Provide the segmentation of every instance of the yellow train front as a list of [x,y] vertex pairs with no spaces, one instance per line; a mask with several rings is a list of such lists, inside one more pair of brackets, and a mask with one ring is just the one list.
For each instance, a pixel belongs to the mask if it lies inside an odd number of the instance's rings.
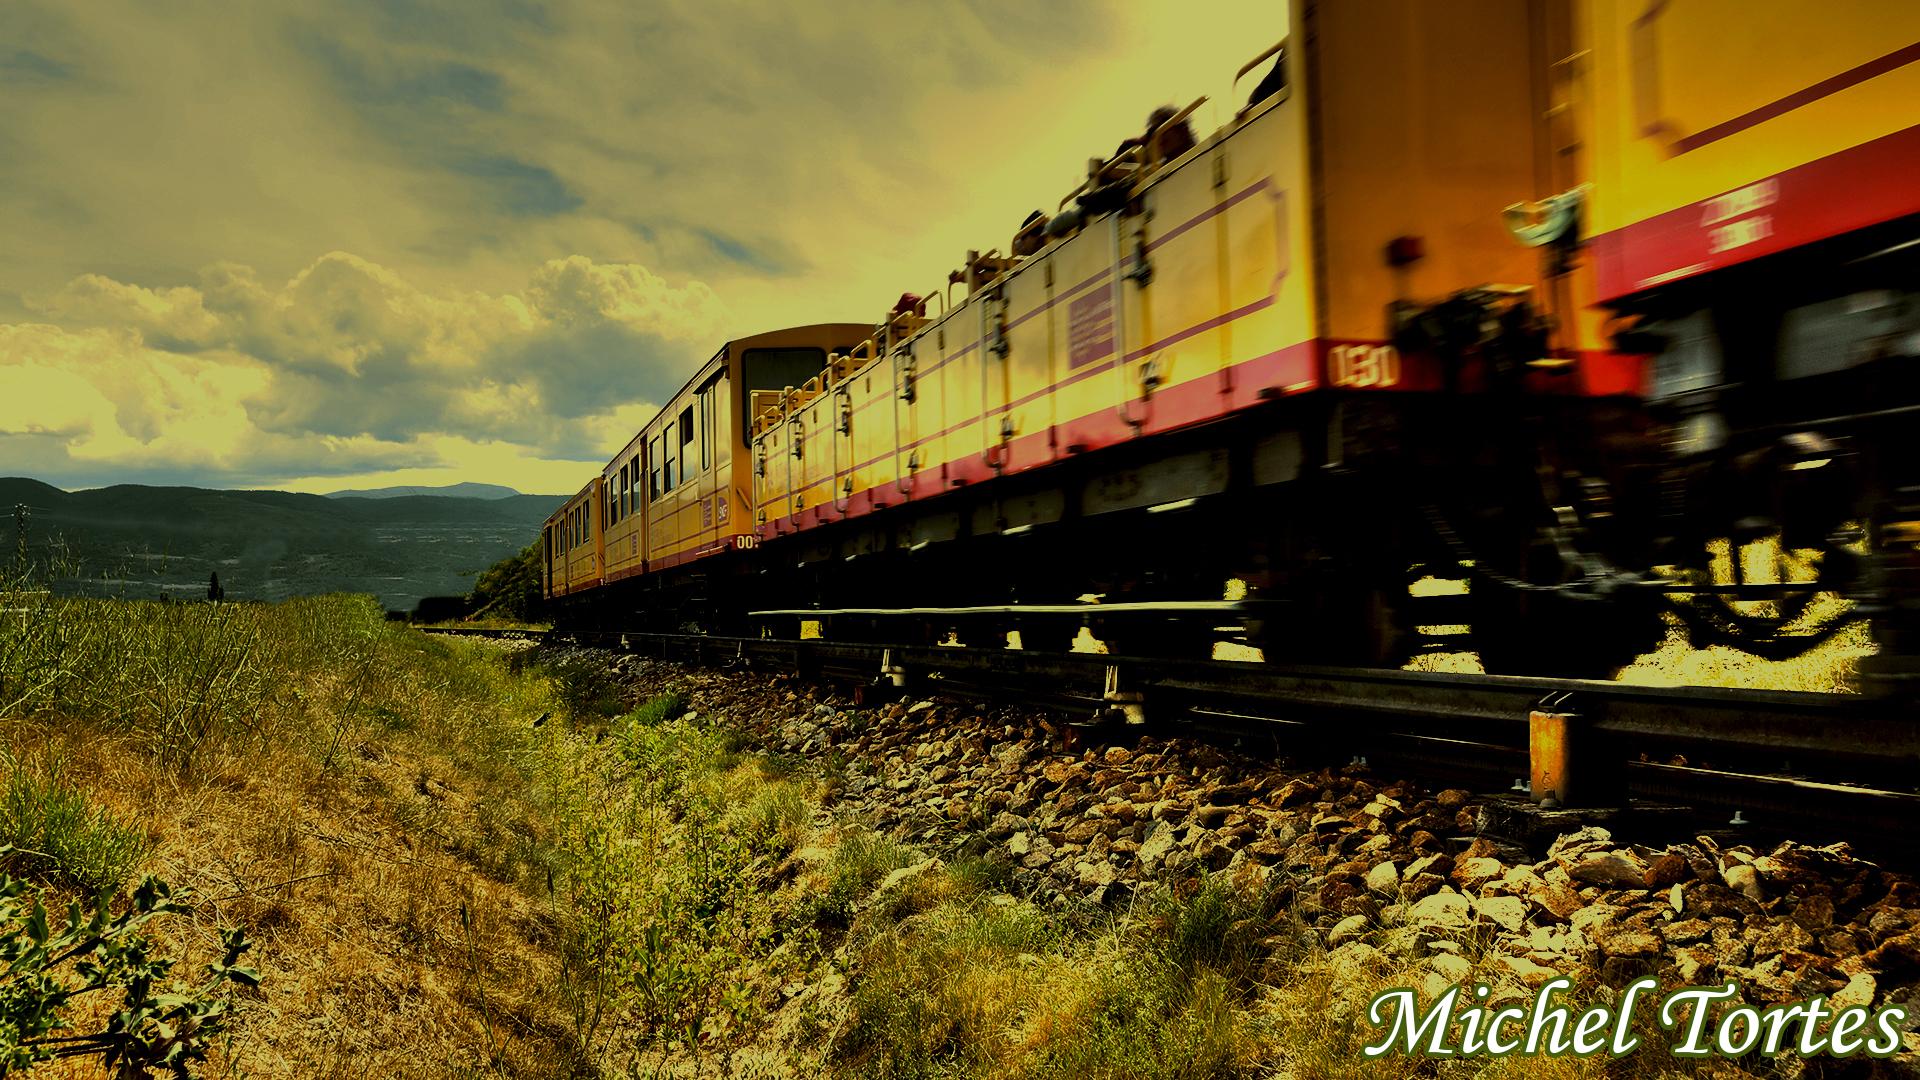
[[[1295,4],[1288,38],[1249,64],[1220,130],[1194,134],[1195,109],[1169,109],[1021,226],[1005,250],[976,253],[939,288],[908,295],[874,322],[792,330],[776,377],[742,375],[741,358],[777,346],[730,343],[602,474],[586,527],[605,519],[602,579],[670,590],[653,612],[708,610],[700,625],[735,625],[745,611],[822,612],[836,635],[946,634],[993,645],[1017,628],[1026,647],[1062,648],[1085,621],[1118,652],[1205,652],[1220,635],[1222,583],[1242,579],[1257,605],[1238,614],[1237,631],[1278,659],[1393,664],[1422,644],[1415,627],[1467,623],[1489,669],[1595,675],[1650,647],[1673,611],[1702,639],[1785,655],[1819,638],[1798,622],[1818,588],[1858,595],[1894,653],[1912,653],[1916,462],[1895,428],[1915,408],[1915,154],[1920,18],[1909,9],[1555,0]],[[1715,579],[1713,553],[1757,542],[1800,553],[1791,585]],[[755,543],[750,578],[700,568]],[[1463,596],[1412,596],[1411,582],[1467,578]]]

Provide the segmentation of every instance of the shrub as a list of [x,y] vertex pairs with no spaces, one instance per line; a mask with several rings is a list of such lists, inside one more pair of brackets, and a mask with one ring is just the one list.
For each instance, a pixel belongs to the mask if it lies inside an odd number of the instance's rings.
[[1001,1076],[1016,1072],[1006,1066],[1018,1053],[1014,1032],[1021,1018],[1043,994],[1040,970],[1031,963],[1035,953],[1059,942],[1059,927],[1031,906],[959,901],[915,917],[876,938],[861,959],[852,1002],[852,1019],[833,1048],[835,1055],[857,1073],[891,1076]]
[[652,727],[680,717],[687,712],[687,696],[685,691],[674,689],[647,699],[629,716],[629,722],[644,727]]
[[104,809],[94,806],[82,791],[66,782],[63,768],[57,763],[44,769],[1,758],[7,773],[0,795],[0,844],[7,848],[6,867],[13,871],[80,888],[93,895],[117,890],[148,851],[147,838],[141,831],[117,820]]
[[[201,1061],[228,1019],[226,993],[229,984],[258,986],[258,974],[237,964],[250,945],[239,930],[222,930],[223,956],[207,968],[207,977],[196,986],[175,985],[169,980],[175,961],[157,955],[156,943],[143,932],[148,923],[166,915],[189,914],[192,909],[174,900],[166,884],[149,876],[133,894],[129,910],[113,917],[104,894],[88,917],[77,903],[70,907],[64,930],[53,930],[40,895],[17,879],[0,874],[0,1077],[53,1059],[97,1056],[112,1076],[142,1077],[159,1068],[185,1078],[194,1062]],[[120,1004],[99,1031],[75,1034],[66,1008],[83,994],[120,990]]]
[[915,861],[913,853],[883,836],[863,829],[853,829],[843,832],[826,867],[826,884],[822,889],[805,897],[795,910],[796,917],[802,922],[824,927],[848,928],[852,924],[856,904],[867,896],[886,874]]
[[467,599],[475,618],[502,617],[522,621],[531,621],[544,616],[545,605],[542,595],[541,568],[536,542],[516,554],[503,559],[478,575],[472,592]]
[[1214,875],[1188,885],[1179,892],[1161,890],[1152,895],[1145,937],[1146,952],[1171,967],[1182,980],[1191,983],[1208,971],[1217,972],[1235,989],[1251,983],[1263,958],[1262,941],[1273,936],[1282,906],[1278,894],[1268,889],[1242,889],[1223,875]]
[[791,852],[804,836],[811,811],[799,786],[793,782],[777,781],[754,784],[746,800],[736,805],[729,828],[743,839],[749,850],[783,856]]
[[578,722],[601,721],[621,713],[622,699],[619,686],[604,661],[591,657],[568,654],[545,660],[542,664],[569,719]]

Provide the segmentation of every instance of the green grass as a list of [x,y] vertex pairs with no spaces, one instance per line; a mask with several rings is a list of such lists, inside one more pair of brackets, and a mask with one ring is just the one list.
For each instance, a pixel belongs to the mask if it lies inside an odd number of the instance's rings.
[[1243,894],[1216,880],[1184,898],[1162,893],[1149,901],[1147,915],[1092,918],[1042,911],[1028,903],[978,888],[976,871],[948,872],[942,903],[871,934],[859,963],[852,1022],[835,1048],[835,1060],[847,1075],[893,1077],[1057,1077],[1061,1078],[1246,1076],[1248,1025],[1237,1014],[1252,990],[1253,938],[1273,909],[1263,893]]
[[63,767],[57,762],[45,767],[8,758],[0,761],[7,773],[0,793],[0,845],[6,849],[0,858],[8,872],[73,887],[94,895],[115,892],[129,878],[150,847],[144,832],[117,819],[65,779]]
[[883,836],[862,829],[842,830],[825,866],[819,887],[802,895],[794,908],[794,917],[798,922],[824,929],[847,929],[852,925],[858,904],[889,873],[916,861],[915,853]]
[[635,725],[651,727],[683,715],[688,709],[688,696],[682,691],[675,689],[655,696],[643,703],[629,715],[628,722]]
[[[180,605],[72,600],[1,588],[0,713],[0,842],[13,844],[4,867],[76,891],[112,890],[149,861],[177,870],[230,913],[262,928],[260,955],[279,1003],[236,1044],[366,1075],[395,1075],[423,1061],[484,1076],[732,1075],[744,1050],[781,1056],[794,1074],[839,1077],[1237,1078],[1255,1076],[1644,1077],[1664,1061],[1354,1062],[1367,1027],[1355,1019],[1370,990],[1418,979],[1419,963],[1400,956],[1379,972],[1336,973],[1280,894],[1248,876],[1145,889],[1123,910],[1036,906],[995,848],[974,842],[880,894],[887,875],[932,855],[821,809],[845,761],[764,756],[724,717],[670,687],[623,713],[626,693],[595,660],[544,664],[536,653],[417,633],[361,598],[327,597],[275,605]],[[287,1027],[272,1018],[325,1008],[353,1018],[348,1025]],[[276,1072],[274,1065],[243,1060],[229,1074]]]
[[602,722],[620,714],[624,706],[622,692],[607,665],[601,659],[577,654],[567,654],[556,658],[533,655],[531,662],[552,684],[569,720],[578,723]]

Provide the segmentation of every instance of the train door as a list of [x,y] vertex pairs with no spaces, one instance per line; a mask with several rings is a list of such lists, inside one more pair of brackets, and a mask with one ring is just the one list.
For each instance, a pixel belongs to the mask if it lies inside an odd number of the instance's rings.
[[667,463],[665,449],[668,432],[663,428],[654,432],[646,441],[647,489],[647,524],[645,541],[650,565],[656,565],[672,550],[671,512],[666,498],[671,472]]
[[[1223,292],[1229,280],[1222,238],[1227,219],[1220,212],[1227,193],[1226,158],[1217,151],[1164,174],[1145,194],[1145,213],[1128,220],[1133,280],[1127,287],[1139,300],[1139,335],[1130,344],[1117,389],[1121,418],[1137,431],[1148,432],[1212,417],[1224,406],[1215,396],[1221,388],[1217,378],[1234,336],[1233,320],[1219,317],[1230,310]],[[1180,405],[1161,408],[1157,392],[1191,383],[1186,393],[1171,395]]]
[[702,478],[699,461],[698,426],[697,411],[693,397],[682,398],[681,408],[671,426],[673,447],[669,456],[675,467],[675,488],[672,496],[675,526],[674,548],[683,559],[691,556],[700,542],[702,525],[699,497]]
[[977,341],[972,336],[976,320],[971,309],[963,305],[956,315],[935,332],[940,349],[938,381],[926,388],[932,392],[927,405],[926,427],[933,432],[926,447],[929,462],[939,462],[940,471],[935,484],[943,490],[955,486],[961,479],[956,469],[956,461],[969,445],[976,451],[980,445],[978,433],[979,377],[977,363]]
[[632,446],[627,465],[630,488],[627,497],[627,513],[633,516],[634,526],[628,537],[628,555],[638,560],[635,570],[645,573],[648,529],[645,498],[645,468],[644,439]]
[[1052,363],[1051,312],[1057,289],[1054,260],[1047,258],[1039,265],[1026,268],[1006,283],[1008,298],[1005,334],[1006,353],[1000,367],[1002,413],[997,417],[995,438],[999,451],[998,467],[1012,473],[1050,461],[1052,453],[1049,436],[1052,424]]
[[605,542],[607,523],[607,487],[603,479],[595,478],[593,497],[590,501],[590,518],[597,518],[597,521],[590,521],[592,528],[592,583],[597,585],[605,582],[606,572]]
[[751,502],[746,493],[737,486],[734,474],[736,443],[731,379],[723,366],[703,391],[706,443],[711,459],[711,494],[709,499],[716,540],[743,530],[745,524],[751,520],[749,509]]
[[683,413],[683,423],[689,425],[692,437],[688,445],[689,471],[694,477],[693,493],[695,507],[690,516],[689,526],[697,531],[697,543],[693,546],[696,552],[707,552],[718,535],[718,527],[715,503],[719,491],[714,474],[714,449],[712,441],[712,397],[709,383],[696,391],[692,403]]
[[1011,418],[1003,415],[1010,402],[1008,394],[1011,347],[1008,330],[1011,283],[1003,280],[985,287],[974,301],[979,347],[974,353],[979,365],[979,382],[977,394],[979,425],[977,440],[971,448],[977,455],[979,479],[989,478],[1005,467],[1005,456],[1012,432]]
[[[825,496],[831,502],[834,516],[845,516],[850,509],[851,496],[856,489],[855,467],[859,460],[855,437],[855,379],[848,373],[839,372],[830,367],[831,388],[823,410],[825,421],[830,425],[829,486]],[[848,369],[860,361],[855,358],[837,362]]]
[[927,335],[894,351],[884,369],[890,379],[890,403],[886,408],[890,412],[892,455],[892,486],[890,491],[876,494],[880,499],[911,499],[915,493],[918,469],[925,459],[919,447],[919,390],[917,383],[919,375],[919,354],[929,352],[933,335]]

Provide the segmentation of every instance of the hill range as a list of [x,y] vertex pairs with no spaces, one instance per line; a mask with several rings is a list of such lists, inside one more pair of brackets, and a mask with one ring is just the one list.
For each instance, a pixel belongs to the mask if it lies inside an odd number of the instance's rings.
[[[27,555],[41,565],[54,564],[61,592],[148,598],[204,598],[210,575],[217,572],[228,599],[278,600],[293,595],[338,592],[372,593],[390,610],[411,610],[423,596],[466,594],[478,572],[534,541],[547,515],[566,497],[523,494],[493,485],[456,485],[451,489],[383,489],[319,495],[272,491],[126,485],[70,492],[27,478],[0,478],[0,509],[17,522],[25,507],[25,536],[9,521],[4,546],[11,555],[23,541]],[[461,495],[412,493],[457,490]]]

